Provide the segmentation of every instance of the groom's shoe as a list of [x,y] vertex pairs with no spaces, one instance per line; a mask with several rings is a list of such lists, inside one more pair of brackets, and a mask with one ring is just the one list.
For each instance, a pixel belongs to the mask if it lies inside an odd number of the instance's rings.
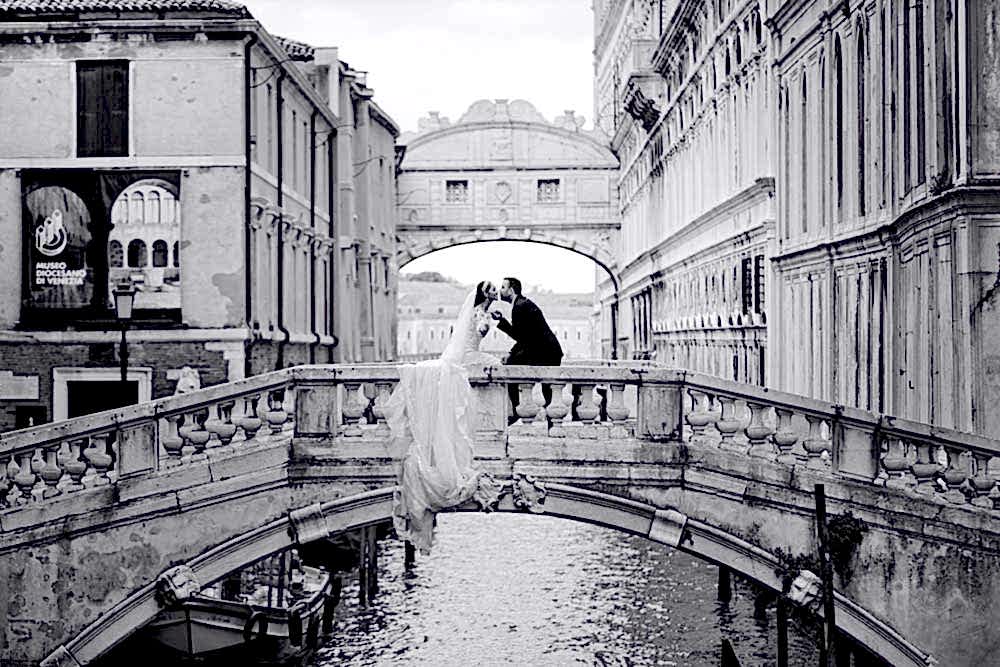
[[513,425],[515,422],[519,421],[519,417],[515,415],[509,415],[507,419],[508,425],[509,426]]

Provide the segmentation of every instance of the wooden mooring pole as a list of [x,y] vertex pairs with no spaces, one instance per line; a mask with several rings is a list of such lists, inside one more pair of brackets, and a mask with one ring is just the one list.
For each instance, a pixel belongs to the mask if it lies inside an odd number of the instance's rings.
[[720,565],[718,571],[718,601],[727,603],[731,601],[732,594],[731,575],[731,571],[726,567]]
[[787,602],[783,596],[779,596],[777,600],[776,616],[777,624],[777,667],[788,667],[788,617]]
[[411,569],[415,563],[415,558],[416,550],[414,545],[407,540],[404,544],[404,568],[407,570]]
[[816,526],[820,567],[822,583],[822,595],[824,615],[824,640],[821,646],[820,657],[820,667],[836,667],[836,629],[834,587],[832,565],[829,556],[829,548],[827,526],[825,488],[823,484],[816,484],[814,488],[815,492]]
[[367,538],[368,527],[362,527],[360,533],[358,567],[359,587],[358,585],[359,604],[366,607],[368,603],[368,595],[369,559],[368,554],[369,542]]

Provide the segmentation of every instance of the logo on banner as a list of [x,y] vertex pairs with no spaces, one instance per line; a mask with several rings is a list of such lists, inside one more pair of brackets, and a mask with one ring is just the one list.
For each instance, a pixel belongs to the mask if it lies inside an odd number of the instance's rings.
[[35,228],[35,244],[38,252],[48,257],[56,257],[64,251],[68,242],[68,235],[64,226],[62,212],[56,209]]

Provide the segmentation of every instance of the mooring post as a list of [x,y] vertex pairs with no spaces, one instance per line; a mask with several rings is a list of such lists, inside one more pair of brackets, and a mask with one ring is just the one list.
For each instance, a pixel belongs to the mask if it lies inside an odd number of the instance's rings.
[[358,588],[359,602],[360,606],[367,606],[368,602],[368,573],[369,563],[367,553],[368,550],[367,527],[360,528],[359,559],[359,584]]
[[787,603],[784,597],[779,595],[777,602],[777,667],[788,667],[788,624]]
[[731,571],[726,567],[720,565],[718,569],[718,601],[727,603],[731,601],[732,594],[731,577]]
[[412,542],[406,541],[404,544],[404,568],[407,570],[411,570],[415,563],[415,556],[416,552],[415,547]]
[[721,661],[721,667],[741,667],[740,662],[731,643],[727,638],[722,638]]
[[378,592],[378,559],[377,536],[377,530],[376,526],[368,526],[368,542],[369,540],[368,555],[369,564],[368,573],[368,581],[369,589],[368,596],[369,602],[373,601]]
[[818,554],[821,572],[825,631],[820,653],[820,667],[835,667],[836,661],[835,639],[836,635],[835,604],[832,565],[829,556],[829,550],[827,528],[825,486],[821,484],[815,484],[816,527],[818,546]]

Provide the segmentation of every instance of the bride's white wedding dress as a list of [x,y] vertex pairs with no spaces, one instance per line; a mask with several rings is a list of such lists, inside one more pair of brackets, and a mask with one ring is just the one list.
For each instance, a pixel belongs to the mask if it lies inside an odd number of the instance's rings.
[[474,306],[475,290],[466,299],[452,330],[451,338],[441,358],[400,367],[400,379],[386,406],[386,418],[395,442],[407,448],[394,500],[393,521],[398,536],[425,552],[431,547],[435,513],[471,499],[476,490],[481,473],[473,468],[472,439],[474,410],[472,390],[468,378],[467,367],[500,364],[498,358],[478,351],[479,345],[491,326],[491,318],[482,306]]

